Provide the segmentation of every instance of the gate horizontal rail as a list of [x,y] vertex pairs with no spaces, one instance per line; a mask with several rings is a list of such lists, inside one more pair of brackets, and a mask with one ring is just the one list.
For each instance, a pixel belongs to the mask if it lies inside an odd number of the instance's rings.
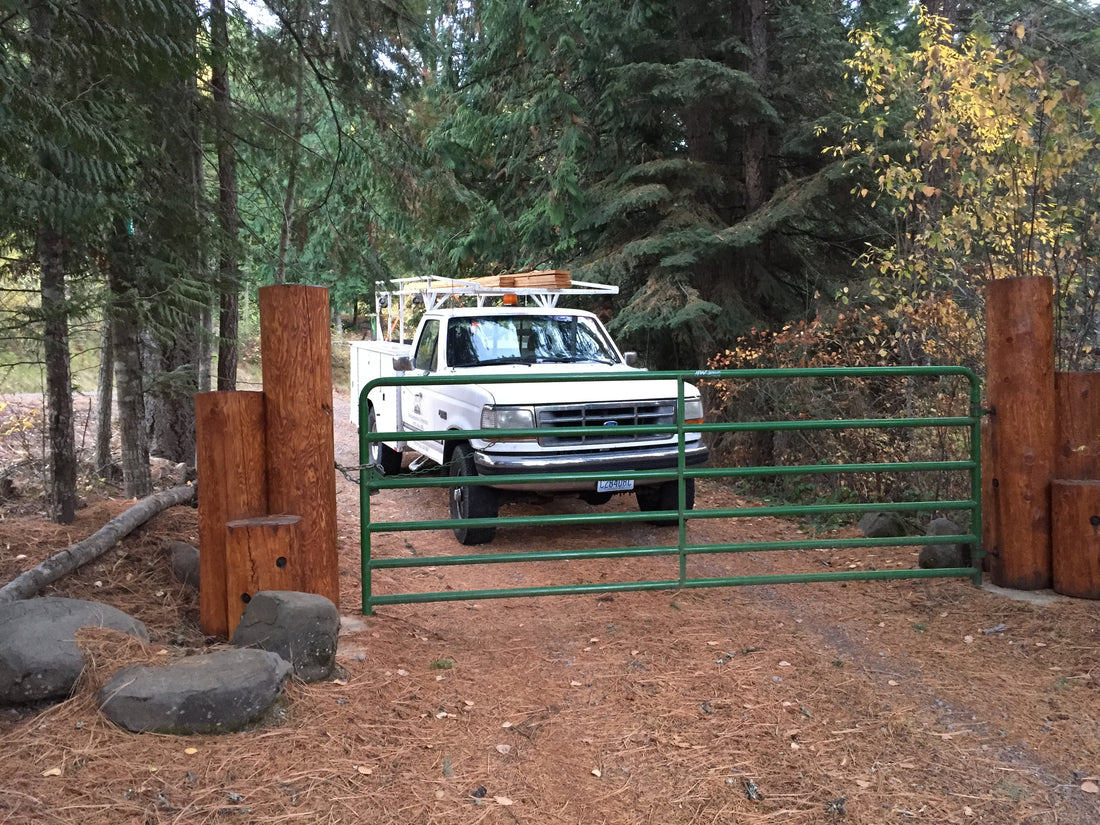
[[[674,379],[677,387],[676,424],[618,426],[619,434],[676,434],[681,449],[676,469],[626,472],[583,472],[463,477],[462,485],[489,484],[501,486],[604,479],[677,480],[678,509],[663,511],[559,514],[472,519],[376,521],[371,518],[371,494],[382,489],[404,490],[455,486],[453,478],[421,475],[385,476],[366,461],[372,442],[407,440],[411,432],[360,432],[361,553],[363,613],[382,605],[548,595],[560,595],[769,584],[865,580],[969,577],[975,585],[981,582],[980,385],[973,371],[960,367],[862,367],[700,371],[662,371],[601,375],[582,373],[547,376],[498,375],[478,377],[479,384]],[[853,379],[883,377],[954,377],[968,382],[968,415],[847,419],[802,419],[730,422],[684,423],[685,382],[701,380],[789,380],[794,378]],[[920,428],[956,428],[965,433],[969,457],[939,460],[734,467],[686,467],[684,453],[685,433]],[[971,497],[965,499],[756,506],[732,508],[686,509],[685,479],[733,479],[821,474],[892,473],[901,472],[967,472]],[[655,546],[379,558],[372,555],[372,536],[378,533],[446,530],[458,527],[568,526],[649,521],[676,521],[677,543]],[[468,565],[659,557],[678,557],[678,577],[666,579],[484,589],[375,594],[372,590],[372,571]],[[969,530],[957,534],[874,538],[848,538],[690,544],[687,535],[688,522],[707,519],[811,517],[876,512],[886,509],[898,512],[969,511]],[[970,566],[930,569],[857,570],[723,577],[688,577],[688,557],[752,552],[938,545],[969,544],[972,549]],[[377,386],[426,386],[470,383],[465,376],[387,376],[369,382],[359,397],[359,422],[368,421],[368,393]],[[468,431],[448,430],[416,433],[417,442],[539,436],[538,428]],[[557,436],[607,433],[598,426],[554,428]]]

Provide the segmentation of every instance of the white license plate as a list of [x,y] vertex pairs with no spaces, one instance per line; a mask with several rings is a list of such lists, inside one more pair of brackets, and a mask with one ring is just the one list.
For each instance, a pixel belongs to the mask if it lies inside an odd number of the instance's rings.
[[634,479],[624,479],[622,480],[601,480],[597,481],[597,492],[615,492],[630,491],[634,489]]

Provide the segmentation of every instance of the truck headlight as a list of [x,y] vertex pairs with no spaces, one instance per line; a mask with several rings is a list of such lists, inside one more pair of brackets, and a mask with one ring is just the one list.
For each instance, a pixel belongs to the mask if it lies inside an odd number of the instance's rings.
[[703,422],[703,406],[701,398],[686,398],[684,404],[684,413],[685,423],[690,424],[698,424]]
[[[530,429],[535,427],[533,409],[521,407],[501,407],[485,406],[482,411],[481,420],[481,429]],[[535,440],[531,436],[506,439],[509,440]]]

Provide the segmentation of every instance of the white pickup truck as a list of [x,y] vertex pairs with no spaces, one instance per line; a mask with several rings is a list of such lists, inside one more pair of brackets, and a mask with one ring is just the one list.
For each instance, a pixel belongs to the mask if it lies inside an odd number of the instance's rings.
[[[376,340],[351,343],[351,418],[360,426],[358,400],[365,385],[381,376],[462,376],[463,383],[375,387],[368,393],[368,426],[371,431],[409,433],[404,441],[372,442],[369,460],[385,474],[401,472],[405,449],[417,454],[410,466],[416,470],[430,463],[441,465],[457,482],[450,492],[450,512],[454,519],[496,518],[501,500],[532,492],[544,494],[573,493],[592,505],[606,503],[613,494],[632,490],[642,511],[665,511],[678,509],[677,480],[594,479],[584,481],[462,485],[461,477],[601,471],[608,474],[677,468],[679,452],[677,433],[618,433],[617,426],[675,425],[677,418],[677,380],[655,379],[482,383],[479,378],[489,375],[548,376],[583,373],[597,376],[641,372],[632,353],[622,354],[594,313],[555,306],[562,294],[614,293],[616,287],[574,282],[560,288],[526,287],[521,286],[506,288],[450,279],[405,280],[375,306]],[[417,432],[473,430],[537,428],[541,434],[530,438],[420,440]],[[388,331],[401,339],[410,297],[425,310],[411,342],[384,340]],[[684,384],[684,423],[700,423],[704,413],[697,388]],[[686,433],[685,466],[705,464],[708,451],[699,433]],[[495,527],[475,526],[454,529],[457,540],[469,546],[493,540]],[[554,434],[560,428],[601,426],[599,435]],[[694,478],[685,478],[686,508],[694,507]],[[492,299],[503,299],[512,305],[487,305]],[[444,306],[476,300],[477,306]],[[535,305],[519,306],[522,299]]]

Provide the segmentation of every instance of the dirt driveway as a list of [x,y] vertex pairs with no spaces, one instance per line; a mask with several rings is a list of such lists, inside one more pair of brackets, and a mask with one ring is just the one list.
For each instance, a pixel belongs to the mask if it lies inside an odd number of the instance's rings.
[[[651,592],[384,607],[368,618],[359,614],[358,489],[338,475],[342,610],[345,615],[338,682],[291,686],[280,714],[256,730],[225,736],[137,736],[120,732],[97,715],[87,687],[61,706],[0,711],[0,823],[530,823],[972,823],[1100,823],[1100,603],[1065,599],[1020,601],[959,581],[909,581]],[[172,581],[163,560],[166,540],[196,540],[194,510],[176,507],[97,563],[53,587],[53,593],[108,601],[141,617],[168,658],[214,643],[197,633],[195,594]],[[602,566],[561,562],[533,571],[514,564],[478,569],[423,568],[378,586],[432,589],[661,576],[658,561],[638,560]],[[95,529],[126,502],[93,501],[70,529],[46,524],[31,513],[0,518],[0,575],[3,579]],[[711,557],[702,562],[716,572],[916,565],[916,547]],[[559,529],[502,531],[492,549],[558,548],[600,539]],[[386,491],[371,504],[387,517],[445,512],[445,493]],[[733,541],[798,535],[799,526],[771,518],[697,524]],[[430,555],[461,550],[448,535],[381,536],[377,553]],[[621,545],[657,543],[659,528],[625,523],[601,527]],[[337,462],[356,464],[355,438],[346,422],[347,399],[337,399]],[[699,503],[737,501],[728,488],[701,484]],[[97,673],[118,666],[99,655]]]

